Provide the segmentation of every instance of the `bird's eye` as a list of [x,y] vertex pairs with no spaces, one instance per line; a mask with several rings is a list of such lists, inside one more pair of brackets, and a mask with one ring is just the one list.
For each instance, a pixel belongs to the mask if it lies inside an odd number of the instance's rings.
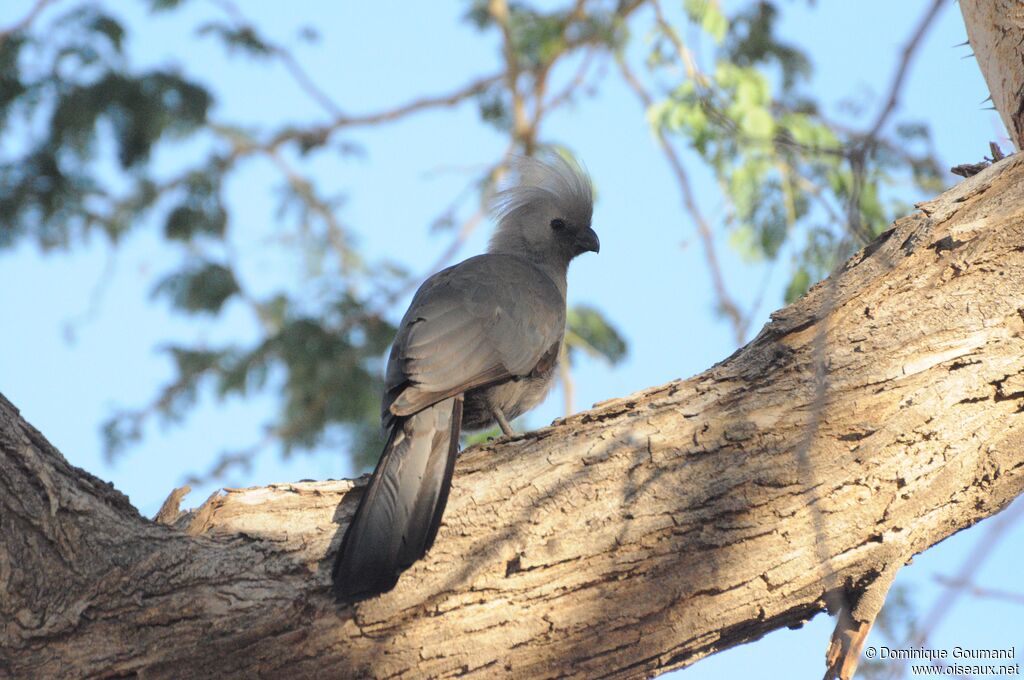
[[565,221],[559,218],[554,218],[550,223],[551,228],[556,230],[560,230],[564,229],[566,225]]

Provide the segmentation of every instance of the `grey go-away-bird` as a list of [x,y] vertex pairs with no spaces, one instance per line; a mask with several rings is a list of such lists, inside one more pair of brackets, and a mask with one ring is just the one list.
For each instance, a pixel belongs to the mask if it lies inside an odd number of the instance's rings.
[[593,192],[590,179],[577,164],[554,154],[542,160],[521,157],[512,164],[513,183],[495,196],[493,211],[498,223],[487,252],[435,273],[421,285],[399,325],[386,369],[382,419],[389,439],[344,537],[333,570],[334,592],[341,601],[357,601],[392,589],[402,572],[425,554],[434,541],[448,497],[461,431],[489,428],[497,423],[506,435],[513,434],[509,422],[540,403],[552,382],[565,329],[567,270],[571,259],[587,251],[599,252],[599,239],[591,227]]

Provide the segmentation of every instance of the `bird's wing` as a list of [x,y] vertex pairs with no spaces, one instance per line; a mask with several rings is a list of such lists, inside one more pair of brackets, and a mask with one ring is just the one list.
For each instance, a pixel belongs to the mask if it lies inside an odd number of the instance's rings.
[[565,302],[561,293],[549,277],[531,264],[511,256],[490,254],[475,257],[435,274],[421,286],[400,325],[388,364],[384,405],[385,417],[409,415],[443,399],[480,386],[530,374],[541,360],[563,338],[565,319]]

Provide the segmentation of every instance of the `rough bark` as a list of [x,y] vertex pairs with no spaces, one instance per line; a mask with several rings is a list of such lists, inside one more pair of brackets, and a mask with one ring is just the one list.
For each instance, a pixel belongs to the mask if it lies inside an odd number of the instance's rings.
[[[393,592],[351,608],[334,605],[328,590],[330,560],[358,499],[362,482],[338,481],[228,490],[178,519],[165,507],[161,525],[139,516],[122,494],[66,461],[0,397],[0,675],[19,677],[139,677],[154,678],[265,677],[641,677],[690,663],[841,603],[850,608],[914,554],[1008,505],[1024,486],[1024,159],[1011,157],[966,181],[897,224],[795,304],[781,310],[749,345],[702,374],[608,402],[542,430],[472,448],[461,456],[445,521],[429,556],[406,572]],[[654,280],[637,286],[637,295],[658,295]]]
[[959,4],[967,30],[969,41],[990,91],[993,105],[998,111],[1014,145],[1020,150],[1024,141],[1024,7],[1019,0],[962,0]]

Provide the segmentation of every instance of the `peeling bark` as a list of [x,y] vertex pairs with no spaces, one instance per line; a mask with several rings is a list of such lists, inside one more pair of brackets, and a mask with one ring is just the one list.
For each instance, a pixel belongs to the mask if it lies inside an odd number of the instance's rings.
[[970,44],[990,91],[993,105],[998,111],[1014,145],[1020,150],[1024,141],[1024,5],[1018,0],[961,0],[959,4],[967,30]]
[[228,677],[641,677],[685,665],[783,626],[796,626],[830,606],[855,610],[862,596],[911,556],[1006,506],[1024,487],[1024,161],[1015,155],[974,176],[895,225],[802,299],[779,312],[750,344],[702,374],[614,400],[541,430],[471,448],[460,457],[446,517],[432,552],[403,575],[395,591],[352,607],[335,605],[329,594],[330,561],[361,494],[361,480],[286,484],[216,493],[197,510],[179,516],[172,502],[158,524],[140,516],[121,493],[69,463],[0,397],[0,676],[195,678]]

